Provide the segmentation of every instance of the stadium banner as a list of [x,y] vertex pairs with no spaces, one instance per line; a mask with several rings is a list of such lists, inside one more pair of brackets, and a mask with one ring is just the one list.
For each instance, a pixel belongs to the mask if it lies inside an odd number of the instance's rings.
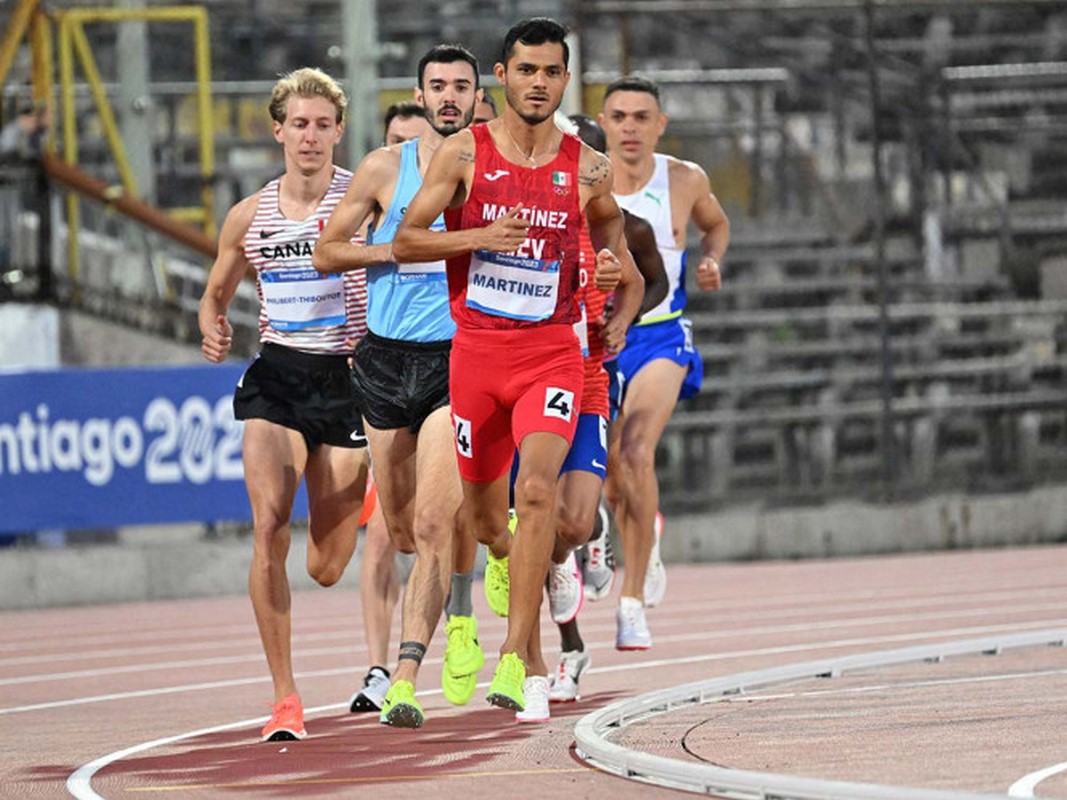
[[36,371],[0,372],[0,532],[29,532],[52,529],[89,530],[139,524],[251,520],[251,512],[244,484],[241,454],[243,424],[233,419],[232,396],[245,364],[119,368],[76,368]]

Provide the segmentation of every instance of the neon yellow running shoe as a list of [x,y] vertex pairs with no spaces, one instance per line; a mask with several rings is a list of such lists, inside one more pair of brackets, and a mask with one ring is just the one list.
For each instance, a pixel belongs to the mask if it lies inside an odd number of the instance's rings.
[[484,653],[477,638],[477,620],[472,616],[452,615],[446,624],[447,644],[442,666],[442,688],[445,698],[454,705],[465,705],[473,696],[477,681],[477,674],[484,664]]
[[[510,589],[508,567],[509,557],[497,558],[488,550],[484,581],[484,590],[487,603],[495,615],[507,618]],[[510,535],[514,536],[517,524],[517,516],[512,508],[509,512],[508,530]]]
[[525,707],[523,691],[523,686],[526,676],[526,669],[524,664],[515,653],[506,653],[501,659],[497,667],[487,695],[487,701],[492,705],[502,708],[515,711],[523,711]]
[[380,716],[380,722],[394,727],[407,728],[418,728],[422,726],[425,719],[425,715],[420,705],[415,699],[414,685],[409,681],[400,680],[393,683],[385,697]]

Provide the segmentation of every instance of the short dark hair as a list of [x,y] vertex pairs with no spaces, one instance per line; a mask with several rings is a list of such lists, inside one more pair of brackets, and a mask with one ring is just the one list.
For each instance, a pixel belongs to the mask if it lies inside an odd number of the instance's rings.
[[607,149],[606,135],[602,128],[596,120],[587,114],[573,114],[567,118],[576,125],[578,137],[586,144],[599,152],[604,153]]
[[396,118],[406,119],[414,117],[424,118],[425,109],[413,101],[400,101],[392,104],[387,108],[383,118],[383,131],[387,133],[391,122]]
[[453,63],[457,61],[465,61],[472,67],[474,74],[474,85],[475,89],[479,88],[479,66],[476,57],[466,48],[457,44],[439,44],[430,49],[418,62],[417,73],[417,85],[420,90],[424,88],[423,83],[425,68],[429,63]]
[[513,55],[515,44],[519,43],[530,46],[549,43],[562,45],[564,64],[565,68],[569,62],[569,47],[566,40],[569,31],[564,25],[553,19],[545,17],[534,17],[524,19],[514,24],[507,32],[503,45],[501,63],[506,65],[509,58]]
[[489,105],[495,116],[498,112],[496,102],[491,94],[487,90],[483,94],[482,101],[488,105]]
[[660,104],[660,88],[654,81],[640,76],[630,75],[615,80],[608,84],[605,90],[604,97],[605,101],[612,93],[619,91],[644,92],[653,96],[658,104]]

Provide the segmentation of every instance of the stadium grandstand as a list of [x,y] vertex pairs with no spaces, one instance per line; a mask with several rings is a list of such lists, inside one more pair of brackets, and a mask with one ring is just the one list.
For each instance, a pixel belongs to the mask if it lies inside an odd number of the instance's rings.
[[[848,497],[880,502],[946,491],[1014,491],[1067,481],[1067,13],[1062,2],[1035,0],[656,0],[375,2],[208,0],[200,18],[176,17],[164,3],[125,1],[101,15],[89,2],[4,4],[0,112],[8,130],[33,109],[46,109],[47,128],[30,143],[7,151],[0,186],[0,310],[48,308],[64,319],[106,326],[93,342],[59,342],[40,364],[8,333],[0,363],[27,368],[117,364],[143,349],[126,343],[155,336],[175,361],[197,359],[196,311],[221,213],[281,170],[264,109],[275,76],[302,64],[319,65],[346,80],[360,137],[348,138],[341,160],[353,163],[374,141],[381,109],[410,93],[412,58],[439,40],[465,43],[479,56],[489,89],[498,36],[518,15],[548,14],[566,21],[574,30],[574,111],[598,113],[605,83],[626,72],[658,80],[670,120],[662,149],[704,165],[733,225],[721,292],[689,295],[696,343],[706,363],[703,391],[676,411],[657,456],[665,511],[702,513],[740,503],[810,504]],[[242,288],[234,309],[240,356],[254,352],[257,299],[251,285]],[[354,46],[368,31],[377,38],[364,53]]]

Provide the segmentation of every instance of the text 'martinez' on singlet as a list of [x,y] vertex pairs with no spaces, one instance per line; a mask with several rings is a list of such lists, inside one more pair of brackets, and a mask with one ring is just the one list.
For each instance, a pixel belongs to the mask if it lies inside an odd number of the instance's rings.
[[352,176],[352,172],[336,167],[329,188],[315,212],[302,220],[290,220],[283,215],[279,206],[280,177],[263,187],[254,218],[244,238],[245,257],[255,269],[260,300],[259,329],[261,342],[278,344],[304,352],[322,354],[348,354],[353,343],[366,332],[366,278],[362,270],[324,276],[313,268],[311,259],[314,247],[330,215],[345,193]]
[[463,328],[518,328],[544,324],[573,324],[581,316],[575,296],[578,286],[579,232],[583,223],[578,190],[578,168],[581,145],[578,139],[565,133],[559,153],[550,163],[533,169],[512,163],[499,154],[487,125],[471,127],[475,142],[474,176],[468,197],[462,208],[446,210],[445,219],[449,231],[487,226],[521,202],[530,225],[525,242],[513,253],[478,251],[447,260],[449,292],[453,318]]

